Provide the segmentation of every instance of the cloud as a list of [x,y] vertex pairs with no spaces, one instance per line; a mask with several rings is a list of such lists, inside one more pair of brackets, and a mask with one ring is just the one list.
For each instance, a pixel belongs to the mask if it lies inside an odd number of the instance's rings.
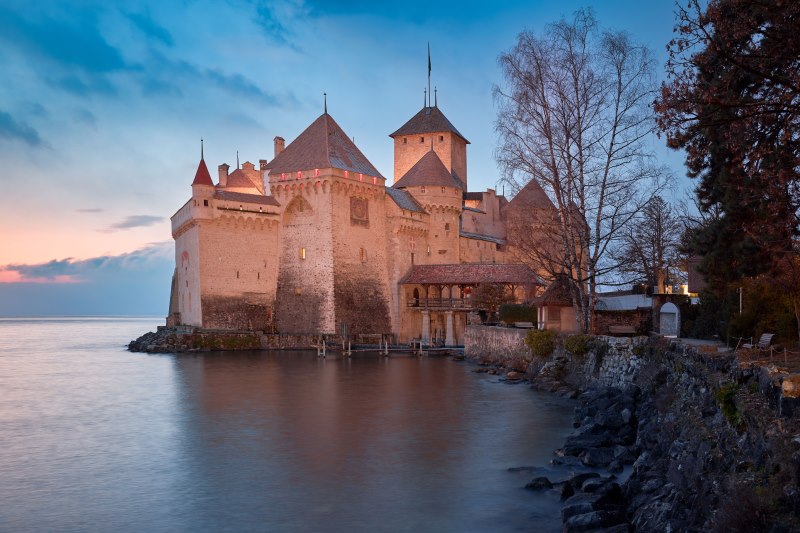
[[76,109],[73,113],[73,117],[76,121],[84,123],[92,127],[96,127],[97,120],[95,115],[90,111],[85,108],[81,107]]
[[34,54],[58,64],[79,69],[85,72],[104,73],[123,69],[128,66],[119,50],[110,44],[101,33],[98,21],[93,13],[89,11],[70,10],[63,19],[53,17],[40,9],[34,10],[33,16],[27,18],[9,9],[0,8],[0,40],[5,40],[8,45],[18,47],[29,53]]
[[71,258],[57,260],[36,264],[11,264],[0,267],[0,283],[83,283],[122,276],[124,272],[146,270],[156,265],[172,262],[173,252],[173,242],[152,243],[135,251],[114,256],[106,255],[88,259],[78,260]]
[[70,74],[56,78],[47,78],[46,81],[52,86],[81,97],[87,97],[94,94],[107,95],[113,95],[117,93],[116,89],[108,80],[101,76]]
[[138,29],[144,34],[151,38],[159,41],[168,46],[173,46],[174,42],[172,37],[168,30],[157,23],[148,14],[142,13],[129,13],[125,15],[134,25]]
[[108,229],[112,231],[119,230],[132,229],[132,228],[152,226],[153,225],[164,220],[164,217],[147,215],[131,215],[119,222],[111,225]]
[[108,255],[85,260],[65,259],[34,265],[12,265],[0,266],[0,316],[137,315],[166,315],[168,306],[170,281],[174,268],[174,248],[171,242],[151,243],[140,250],[114,256]]
[[36,147],[46,146],[46,144],[41,138],[38,132],[32,127],[28,123],[16,121],[8,112],[0,111],[0,138],[4,138],[12,140],[19,140],[31,146]]
[[105,211],[104,209],[100,208],[80,208],[75,210],[77,211],[75,212],[84,213],[100,213]]

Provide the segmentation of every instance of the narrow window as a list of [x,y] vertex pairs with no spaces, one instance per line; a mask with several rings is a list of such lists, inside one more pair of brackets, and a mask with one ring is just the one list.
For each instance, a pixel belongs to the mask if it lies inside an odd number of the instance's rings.
[[239,271],[236,271],[236,278],[239,279]]
[[306,258],[306,249],[307,248],[304,247],[300,248],[300,258],[301,260],[305,260]]
[[445,225],[445,230],[448,231],[449,231],[450,227],[450,225],[451,224],[447,223]]
[[361,247],[359,253],[361,262],[366,262],[367,260],[367,253],[365,248],[363,247]]
[[447,189],[443,186],[442,188],[441,186],[441,192],[443,193],[447,192],[444,190]]
[[415,254],[412,251],[411,256],[411,264],[414,265]]
[[421,193],[425,193],[426,191],[426,190],[425,186],[421,186]]
[[444,141],[444,137],[445,136],[441,135],[439,137],[440,142],[443,142]]
[[258,272],[257,275],[257,279],[260,280],[260,272]]
[[424,137],[420,137],[420,143],[424,143]]
[[407,138],[404,137],[403,140],[403,144],[407,144]]
[[204,206],[206,206],[206,208],[209,204],[207,199],[205,199],[204,201],[203,199]]

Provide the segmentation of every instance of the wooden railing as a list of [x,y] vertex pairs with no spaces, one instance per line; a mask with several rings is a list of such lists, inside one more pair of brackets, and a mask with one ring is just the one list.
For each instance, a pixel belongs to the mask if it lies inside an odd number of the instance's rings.
[[468,298],[444,298],[429,298],[409,299],[407,303],[407,307],[424,309],[429,308],[462,309],[473,309],[472,299]]

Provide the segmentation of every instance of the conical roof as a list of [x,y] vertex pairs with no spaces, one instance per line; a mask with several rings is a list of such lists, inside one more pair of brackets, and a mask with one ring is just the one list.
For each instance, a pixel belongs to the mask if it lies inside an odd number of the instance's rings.
[[209,185],[214,186],[213,182],[211,178],[205,162],[203,158],[201,158],[196,173],[194,180],[192,185]]
[[382,178],[382,176],[329,114],[325,113],[318,118],[266,166],[272,174],[323,168],[335,168]]
[[540,185],[535,180],[531,180],[520,190],[508,204],[509,209],[518,207],[525,209],[535,208],[538,209],[555,209],[554,205]]
[[393,138],[397,136],[441,132],[452,132],[463,140],[468,144],[470,144],[468,140],[460,133],[446,117],[437,106],[429,107],[423,107],[423,108],[400,128],[389,136]]
[[452,187],[463,190],[463,185],[454,177],[434,151],[430,150],[395,183],[393,185],[394,188],[405,188],[415,186],[441,186]]

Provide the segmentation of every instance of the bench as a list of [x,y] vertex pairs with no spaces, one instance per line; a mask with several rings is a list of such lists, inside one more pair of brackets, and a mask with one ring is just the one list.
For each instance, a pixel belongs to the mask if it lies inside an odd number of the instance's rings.
[[629,325],[609,325],[608,330],[610,335],[635,335],[636,331],[636,327]]
[[764,333],[759,339],[758,343],[752,345],[752,337],[750,343],[745,343],[741,345],[742,348],[747,349],[757,349],[763,351],[767,350],[770,347],[774,334],[770,333]]

